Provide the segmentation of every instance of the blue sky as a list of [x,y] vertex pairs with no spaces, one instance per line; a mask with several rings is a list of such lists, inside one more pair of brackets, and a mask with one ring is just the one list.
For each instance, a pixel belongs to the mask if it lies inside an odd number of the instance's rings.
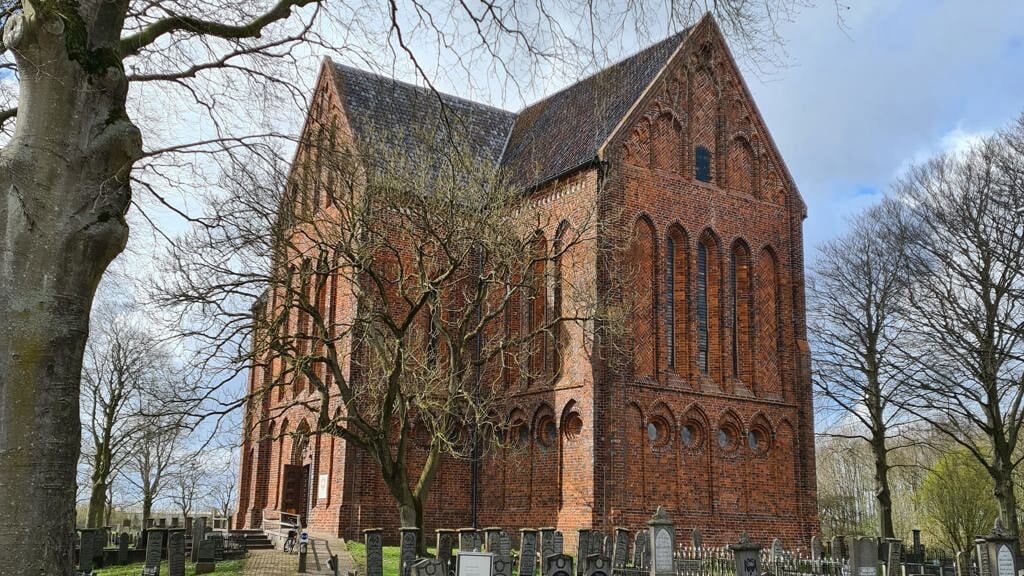
[[843,12],[846,30],[836,27],[836,7],[828,2],[804,12],[781,30],[786,42],[786,66],[765,75],[746,71],[746,80],[807,203],[809,215],[804,227],[808,262],[813,260],[814,247],[844,229],[844,218],[876,200],[906,167],[941,151],[960,149],[973,139],[1003,127],[1024,111],[1024,2],[910,1],[873,0],[858,2]]

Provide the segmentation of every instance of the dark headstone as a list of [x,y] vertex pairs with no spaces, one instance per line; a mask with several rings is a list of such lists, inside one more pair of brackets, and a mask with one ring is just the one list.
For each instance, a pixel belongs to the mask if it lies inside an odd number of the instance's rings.
[[185,572],[185,535],[183,531],[175,531],[169,535],[168,558],[168,576],[184,576]]
[[117,565],[124,565],[128,563],[129,547],[129,542],[130,538],[128,532],[121,532],[118,538],[118,542]]
[[[559,531],[555,531],[552,536],[552,549],[553,555],[562,555],[564,552],[564,539],[563,534]],[[545,559],[544,567],[547,567],[547,559]]]
[[648,567],[649,552],[648,549],[648,535],[647,531],[640,531],[635,535],[633,549],[633,567],[643,570]]
[[463,528],[458,529],[459,545],[459,552],[473,552],[476,546],[475,540],[476,534],[475,529],[471,528]]
[[418,541],[418,528],[412,527],[404,527],[400,529],[400,559],[399,576],[412,576],[412,567],[415,561]]
[[191,561],[194,563],[198,562],[199,547],[200,547],[199,543],[205,539],[205,518],[199,517],[201,518],[195,518],[192,523],[192,540]]
[[559,553],[545,559],[544,564],[544,574],[547,576],[571,576],[575,575],[573,557]]
[[877,544],[873,539],[867,538],[857,538],[853,540],[850,550],[850,576],[876,576],[878,568],[878,548]]
[[902,541],[895,539],[891,539],[888,541],[887,562],[886,567],[888,576],[899,576],[900,567],[902,563]]
[[451,567],[451,562],[453,551],[455,535],[455,531],[448,529],[438,529],[436,532],[436,538],[437,558],[443,562],[445,566],[445,571]]
[[215,543],[211,540],[204,539],[199,541],[198,552],[198,562],[196,562],[195,570],[197,575],[213,572],[215,570],[216,560],[215,562],[216,547]]
[[79,554],[79,565],[78,572],[84,574],[88,574],[92,573],[95,542],[97,534],[95,530],[91,529],[80,529]]
[[616,527],[614,531],[614,537],[612,555],[612,565],[613,569],[620,570],[626,566],[628,552],[629,534],[626,528]]
[[366,576],[383,576],[382,534],[382,529],[377,528],[363,530],[366,555]]
[[821,560],[823,553],[823,548],[821,539],[818,535],[814,535],[811,539],[810,545],[811,553],[812,560]]
[[700,531],[697,527],[691,530],[691,545],[694,549],[698,550],[702,548],[702,536]]
[[485,537],[486,552],[497,553],[499,546],[499,537],[502,529],[498,527],[491,527],[483,529]]
[[494,543],[494,547],[491,551],[493,555],[492,562],[492,576],[512,576],[511,541],[508,535],[504,532],[500,532]]
[[537,543],[537,531],[530,529],[521,529],[520,548],[519,576],[533,576],[536,571]]
[[738,542],[729,546],[734,556],[736,576],[757,576],[761,573],[759,565],[761,548],[760,544],[751,542],[746,533],[743,532]]
[[590,553],[591,540],[590,539],[591,529],[578,529],[577,532],[576,572],[577,576],[582,576],[585,569],[586,558]]
[[590,533],[590,544],[587,555],[588,561],[590,556],[595,555],[599,555],[603,556],[606,555],[605,548],[605,542],[606,538],[602,532],[598,530],[592,530]]
[[552,527],[545,527],[538,530],[539,536],[540,558],[540,562],[538,567],[540,572],[543,573],[543,569],[546,558],[555,554],[553,540],[556,529]]
[[143,576],[159,576],[160,563],[162,559],[164,531],[157,529],[149,529],[146,538],[146,550]]

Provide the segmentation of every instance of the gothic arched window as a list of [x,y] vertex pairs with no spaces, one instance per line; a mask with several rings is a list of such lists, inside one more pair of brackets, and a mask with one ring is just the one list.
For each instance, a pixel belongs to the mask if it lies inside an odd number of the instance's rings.
[[695,150],[694,160],[695,172],[695,178],[700,181],[707,182],[711,182],[711,155],[709,149],[703,146],[698,146]]

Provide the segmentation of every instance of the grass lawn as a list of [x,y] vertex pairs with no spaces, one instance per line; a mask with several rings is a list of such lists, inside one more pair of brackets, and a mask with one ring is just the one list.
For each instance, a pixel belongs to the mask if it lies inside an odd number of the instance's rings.
[[[137,563],[128,565],[103,568],[94,570],[95,576],[140,576],[145,563]],[[241,573],[241,569],[245,560],[227,560],[216,563],[216,570],[210,574],[217,576],[235,576]],[[185,572],[186,576],[193,576],[195,572],[194,564],[186,564]],[[160,574],[164,575],[167,574],[168,566],[166,561],[161,564]]]

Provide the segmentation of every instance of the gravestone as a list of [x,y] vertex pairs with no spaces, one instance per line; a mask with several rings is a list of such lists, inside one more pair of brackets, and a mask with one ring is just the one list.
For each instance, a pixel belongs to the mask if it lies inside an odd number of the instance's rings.
[[198,561],[195,566],[195,574],[204,574],[213,572],[216,568],[215,553],[215,543],[211,540],[204,539],[199,541],[198,552]]
[[913,529],[912,532],[912,550],[915,555],[922,555],[923,557],[924,551],[923,546],[921,540],[921,529]]
[[784,553],[784,549],[781,541],[777,538],[772,540],[770,560],[773,564],[781,561]]
[[415,561],[418,541],[418,528],[412,527],[404,527],[400,529],[400,561],[399,576],[411,576],[412,572],[412,566]]
[[121,532],[118,538],[118,542],[117,565],[124,565],[128,563],[129,547],[129,536],[127,532]]
[[504,532],[500,532],[496,540],[492,559],[492,576],[512,576],[511,541],[508,535]]
[[649,530],[650,555],[653,560],[650,569],[651,576],[674,576],[675,527],[664,508],[660,505],[652,517],[648,522]]
[[555,554],[553,543],[553,539],[556,529],[552,527],[539,528],[540,562],[538,568],[540,573],[543,574],[543,569],[546,558]]
[[622,569],[626,566],[629,540],[629,533],[627,529],[620,527],[616,527],[614,531],[614,536],[612,558],[612,568],[618,570]]
[[486,552],[497,553],[499,546],[499,537],[502,529],[498,527],[490,527],[483,530],[485,536]]
[[900,569],[902,562],[902,542],[897,539],[888,539],[888,550],[886,566],[886,572],[887,576],[900,576]]
[[191,561],[194,563],[198,562],[199,544],[205,537],[205,517],[194,518],[192,525],[192,538]]
[[459,551],[461,552],[474,551],[476,544],[475,545],[476,531],[472,528],[462,528],[458,530],[459,544]]
[[[564,552],[564,539],[563,535],[561,531],[555,531],[552,537],[552,551],[553,555],[562,555]],[[544,564],[545,568],[547,565],[546,558]]]
[[383,576],[382,534],[383,530],[379,528],[363,530],[366,554],[366,576]]
[[587,571],[585,576],[612,576],[612,572],[611,559],[603,554],[595,554],[587,558]]
[[[544,574],[547,576],[573,576],[575,573],[573,559],[571,556],[560,553],[557,553],[545,559],[544,564]],[[555,534],[560,536],[559,531]]]
[[700,550],[702,546],[702,538],[700,530],[698,528],[694,528],[691,532],[691,544],[694,549]]
[[577,529],[577,535],[576,572],[577,576],[582,576],[585,567],[586,559],[590,552],[591,543],[590,538],[591,530],[583,528],[584,529]]
[[989,559],[987,551],[987,544],[985,538],[981,537],[975,538],[976,554],[978,561],[978,572],[979,576],[991,576],[991,568],[989,564]]
[[447,565],[445,561],[440,558],[420,558],[413,565],[413,570],[414,576],[446,576],[447,572]]
[[810,545],[812,561],[813,560],[817,561],[822,559],[823,554],[822,543],[821,539],[818,535],[814,535],[811,539]]
[[183,531],[175,531],[169,535],[168,558],[168,576],[184,576],[185,572],[185,535]]
[[980,564],[987,564],[987,573],[982,571],[982,576],[1017,576],[1019,568],[1017,559],[1014,553],[1014,539],[1003,526],[998,517],[991,533],[977,541],[979,545],[978,555]]
[[142,576],[159,576],[160,572],[160,563],[162,558],[163,546],[163,532],[157,529],[147,530],[145,562],[144,567],[142,572]]
[[592,530],[590,534],[590,545],[587,556],[589,562],[589,557],[593,555],[599,555],[603,556],[606,555],[605,548],[605,541],[606,539],[603,533],[599,530]]
[[845,539],[842,535],[837,535],[832,537],[832,544],[831,548],[833,559],[838,560],[845,560],[849,557]]
[[738,542],[729,546],[730,549],[733,553],[735,562],[736,576],[758,576],[760,573],[759,563],[760,559],[761,545],[750,540],[747,534],[743,532]]
[[450,568],[454,545],[455,531],[450,529],[436,529],[436,538],[437,558],[443,562],[447,571]]
[[95,542],[94,541],[97,535],[95,530],[91,529],[80,529],[78,573],[88,575],[92,573]]
[[648,550],[648,531],[640,531],[635,536],[633,550],[633,567],[643,570],[647,568],[648,564],[647,560],[649,559]]
[[537,545],[537,531],[525,528],[520,530],[520,559],[518,572],[519,576],[533,576],[536,571]]
[[208,532],[206,539],[212,541],[214,545],[214,558],[216,562],[220,562],[224,560],[224,549],[225,545],[224,538],[224,533],[220,532]]
[[850,551],[850,576],[876,576],[878,564],[878,546],[874,539],[863,537],[853,539]]

